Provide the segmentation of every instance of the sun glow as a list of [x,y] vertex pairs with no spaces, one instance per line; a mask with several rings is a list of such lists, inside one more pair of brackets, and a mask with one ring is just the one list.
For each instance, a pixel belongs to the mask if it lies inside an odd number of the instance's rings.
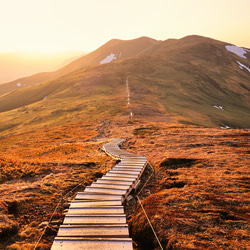
[[0,24],[1,36],[0,51],[7,51],[24,50],[28,51],[37,50],[48,53],[69,50],[78,50],[91,51],[97,48],[109,40],[115,38],[128,40],[142,36],[148,36],[160,40],[164,40],[170,38],[179,38],[189,35],[195,34],[205,36],[224,41],[243,47],[250,47],[250,33],[247,31],[250,25],[249,11],[250,7],[250,0],[242,0],[240,4],[235,0],[213,0],[207,1],[187,0],[177,0],[173,1],[167,0],[136,0],[119,1],[115,0],[95,0],[91,1],[83,0],[74,0],[70,1],[64,0],[39,0],[35,1],[31,0],[10,0],[0,2]]
[[[62,42],[61,44],[54,41],[51,41],[49,44],[47,40],[41,41],[43,39],[39,39],[40,41],[38,42],[34,41],[32,42],[27,40],[27,42],[23,43],[15,44],[17,45],[11,44],[9,45],[6,50],[9,52],[23,51],[28,53],[29,54],[34,54],[41,53],[46,54],[59,53],[72,50],[72,47],[70,46],[65,46]],[[77,50],[80,51],[80,50],[81,49]],[[0,50],[1,52],[1,48]]]

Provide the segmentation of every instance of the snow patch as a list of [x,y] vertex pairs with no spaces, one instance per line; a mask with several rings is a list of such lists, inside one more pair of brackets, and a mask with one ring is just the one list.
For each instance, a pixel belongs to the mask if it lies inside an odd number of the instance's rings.
[[116,60],[116,54],[111,53],[111,54],[106,57],[106,58],[101,61],[100,60],[100,64],[103,64],[113,62],[111,61]]
[[247,52],[250,52],[250,50],[243,48],[232,45],[226,45],[225,47],[227,50],[228,51],[233,53],[240,57],[246,59],[247,57],[243,54],[247,54]]
[[239,65],[240,70],[241,69],[245,68],[246,69],[250,72],[250,69],[243,64],[238,61],[237,62]]
[[214,105],[213,107],[221,110],[224,110],[223,106],[218,106]]
[[21,87],[22,84],[21,83],[17,83],[17,86],[20,87]]
[[227,126],[223,126],[225,127],[221,126],[222,129],[230,129],[232,127]]

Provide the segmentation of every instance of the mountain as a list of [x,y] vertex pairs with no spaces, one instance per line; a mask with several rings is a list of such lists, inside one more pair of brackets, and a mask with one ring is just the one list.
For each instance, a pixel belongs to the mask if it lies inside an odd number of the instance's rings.
[[[246,194],[249,189],[249,129],[226,129],[230,128],[249,128],[250,93],[250,50],[201,36],[189,36],[181,39],[169,39],[165,41],[157,41],[146,37],[128,41],[112,40],[95,51],[69,64],[57,71],[24,78],[31,86],[19,85],[16,89],[7,84],[9,91],[0,96],[0,219],[0,249],[50,249],[58,228],[48,223],[56,219],[58,226],[64,219],[65,202],[70,202],[74,197],[115,165],[117,161],[100,150],[111,138],[125,138],[122,150],[146,156],[149,163],[141,177],[137,194],[150,217],[151,222],[159,239],[157,243],[143,212],[132,198],[127,205],[127,217],[134,245],[141,249],[159,249],[159,241],[164,249],[245,249],[249,240],[249,199]],[[36,241],[41,235],[41,225],[49,225],[41,242]]]
[[75,60],[67,65],[53,72],[48,72],[38,73],[28,77],[19,78],[19,79],[0,85],[0,95],[2,95],[15,90],[25,87],[34,85],[42,82],[51,80],[69,73],[82,68],[88,67],[102,63],[112,60],[120,60],[135,57],[143,53],[147,49],[154,45],[160,43],[152,38],[142,37],[137,39],[124,41],[123,40],[113,39],[102,46],[96,50]]
[[26,52],[22,51],[18,51],[16,52],[12,52],[0,54],[0,67],[1,71],[0,80],[0,84],[8,81],[12,81],[18,78],[26,76],[45,71],[53,71],[58,69],[68,64],[72,61],[76,60],[80,55],[83,55],[83,52],[70,51],[59,53],[44,53],[37,51]]
[[[5,94],[0,97],[0,116],[1,122],[0,131],[11,131],[17,129],[21,131],[26,127],[34,129],[40,126],[56,124],[62,124],[73,121],[86,120],[98,121],[108,119],[121,119],[125,117],[129,118],[131,108],[134,120],[176,121],[182,123],[199,125],[208,127],[239,128],[250,128],[250,80],[250,50],[208,38],[197,36],[189,36],[181,39],[172,39],[164,41],[157,41],[146,37],[128,41],[112,40],[93,52],[69,64],[55,73],[62,76],[57,78],[28,87],[19,89]],[[131,106],[128,106],[126,80],[129,86]],[[33,77],[25,79],[31,81]]]

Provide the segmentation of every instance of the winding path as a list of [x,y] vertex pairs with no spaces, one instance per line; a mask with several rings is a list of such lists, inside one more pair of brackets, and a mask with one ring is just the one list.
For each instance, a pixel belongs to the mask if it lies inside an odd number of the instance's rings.
[[68,212],[64,220],[63,225],[60,226],[57,237],[55,238],[51,250],[78,250],[82,249],[89,250],[99,249],[106,250],[133,250],[132,240],[129,236],[128,226],[126,222],[126,216],[122,205],[127,198],[129,194],[136,186],[139,182],[139,179],[145,169],[147,161],[146,157],[122,151],[118,146],[126,140],[120,139],[113,139],[111,142],[104,145],[104,151],[112,157],[121,161],[102,177],[88,187],[82,192],[77,193],[75,200],[71,202]]
[[126,87],[128,96],[127,101],[128,101],[127,104],[129,108],[130,118],[131,121],[133,117],[132,106],[131,108],[130,97],[129,82],[128,83],[129,76],[127,76],[126,81]]

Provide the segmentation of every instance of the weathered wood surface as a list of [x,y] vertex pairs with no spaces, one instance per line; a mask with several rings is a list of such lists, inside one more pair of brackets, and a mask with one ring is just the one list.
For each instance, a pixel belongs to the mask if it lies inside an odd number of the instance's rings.
[[79,250],[83,249],[88,250],[100,249],[105,250],[133,250],[132,240],[129,236],[128,226],[126,222],[126,218],[122,204],[126,199],[130,192],[136,187],[143,172],[146,166],[147,161],[146,157],[126,152],[120,149],[119,145],[125,141],[122,139],[113,139],[113,141],[104,145],[104,149],[106,153],[115,158],[121,161],[100,179],[93,183],[82,192],[78,192],[75,198],[71,203],[64,219],[63,225],[60,226],[57,237],[55,238],[51,250]]

